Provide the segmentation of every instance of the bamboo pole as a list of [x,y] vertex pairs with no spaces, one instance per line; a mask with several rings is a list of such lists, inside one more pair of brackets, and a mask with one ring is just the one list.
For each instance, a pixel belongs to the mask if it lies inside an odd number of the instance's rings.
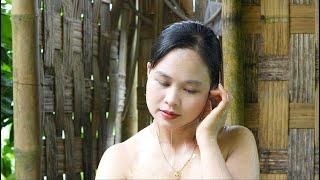
[[223,24],[222,37],[223,66],[224,87],[231,93],[233,97],[233,101],[231,102],[227,117],[226,124],[232,125],[235,124],[244,124],[244,106],[243,67],[243,59],[241,45],[242,40],[241,39],[242,37],[240,29],[240,14],[241,2],[237,0],[223,0],[222,3],[223,7],[222,12],[222,20]]
[[107,39],[109,40],[108,44],[110,43],[107,48],[110,52],[109,65],[110,72],[109,70],[110,78],[110,94],[109,113],[107,125],[107,148],[111,146],[115,143],[115,139],[113,133],[113,127],[119,125],[116,125],[116,121],[118,109],[119,109],[118,104],[118,92],[119,88],[117,76],[118,75],[119,47],[118,45],[119,31],[118,29],[121,7],[123,4],[123,0],[117,0],[112,3],[112,9],[110,19],[111,23],[110,24],[110,32],[106,32],[107,37],[111,37]]
[[117,109],[115,121],[115,143],[120,143],[121,141],[121,133],[122,115],[124,108],[125,97],[126,89],[126,82],[125,84],[126,76],[126,71],[127,57],[128,45],[127,47],[128,41],[128,36],[129,26],[128,17],[129,13],[128,11],[128,7],[122,9],[121,18],[120,38],[119,61],[117,72],[117,78],[116,76],[118,90],[117,93]]
[[[140,28],[142,19],[134,12],[133,12],[135,16],[134,17],[132,21],[134,28],[132,37],[133,36],[131,40],[130,54],[129,61],[127,64],[127,74],[131,76],[127,76],[126,85],[128,89],[126,96],[125,102],[125,106],[123,116],[122,129],[123,129],[122,133],[122,137],[121,141],[125,141],[126,140],[132,136],[137,133],[137,123],[138,125],[137,108],[136,106],[137,102],[137,89],[136,91],[137,83],[137,67],[138,55],[140,43],[140,33],[141,29]],[[139,5],[137,0],[135,4],[134,8],[139,10]]]
[[38,104],[38,85],[36,59],[36,30],[35,1],[29,0],[20,1],[16,0],[12,0],[12,26],[13,48],[13,94],[14,108],[14,149],[16,161],[15,160],[16,175],[16,179],[40,179],[40,156],[41,156],[39,115]]

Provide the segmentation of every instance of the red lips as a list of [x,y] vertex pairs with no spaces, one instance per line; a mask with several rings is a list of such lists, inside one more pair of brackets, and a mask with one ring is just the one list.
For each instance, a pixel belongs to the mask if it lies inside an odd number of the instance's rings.
[[161,114],[164,119],[171,120],[177,118],[179,115],[180,117],[180,115],[176,113],[171,111],[161,110],[160,109],[161,113]]

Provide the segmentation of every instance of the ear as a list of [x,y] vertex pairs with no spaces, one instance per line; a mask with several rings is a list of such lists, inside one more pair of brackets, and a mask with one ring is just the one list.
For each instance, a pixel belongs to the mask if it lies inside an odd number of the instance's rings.
[[147,75],[148,77],[150,73],[152,66],[151,68],[151,63],[149,62],[147,62]]
[[211,89],[210,92],[210,99],[212,100],[213,106],[214,107],[222,100],[221,93],[222,93],[220,89],[218,88],[214,88],[216,89]]

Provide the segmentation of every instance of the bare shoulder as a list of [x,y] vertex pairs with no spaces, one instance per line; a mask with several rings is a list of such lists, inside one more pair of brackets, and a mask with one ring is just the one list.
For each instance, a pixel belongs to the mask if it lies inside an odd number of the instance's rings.
[[146,142],[149,140],[150,136],[150,126],[148,126],[138,132],[134,135],[125,141],[123,143],[126,149],[130,149],[130,155],[134,154],[135,153],[139,152],[138,150],[141,146],[145,146]]
[[225,131],[227,137],[238,141],[241,140],[254,140],[254,136],[252,132],[246,127],[239,125],[234,125],[232,126],[226,126]]
[[238,125],[235,125],[231,126],[227,126],[225,129],[224,134],[225,132],[224,139],[227,143],[228,141],[229,147],[229,153],[237,152],[242,151],[256,151],[257,149],[255,138],[251,130],[246,127]]
[[126,167],[126,151],[125,147],[123,143],[119,143],[112,146],[107,149],[104,153],[100,161],[97,171],[96,175],[96,179],[121,179],[125,178],[125,171],[124,171]]
[[235,179],[255,179],[259,178],[259,160],[257,147],[255,139],[253,133],[247,128],[243,126],[235,125],[237,126],[228,126],[225,130],[225,137],[228,142],[230,149],[226,163],[230,172]]

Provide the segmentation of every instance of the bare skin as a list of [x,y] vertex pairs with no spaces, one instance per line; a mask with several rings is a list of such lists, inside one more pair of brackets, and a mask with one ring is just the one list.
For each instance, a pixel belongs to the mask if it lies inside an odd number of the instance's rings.
[[[224,116],[232,97],[221,85],[215,89],[210,89],[210,80],[206,65],[203,62],[200,57],[195,51],[188,49],[178,49],[168,53],[153,69],[148,63],[148,77],[146,97],[149,111],[154,118],[153,123],[123,143],[117,144],[109,148],[104,154],[100,162],[97,172],[96,179],[176,179],[174,172],[181,169],[190,157],[192,157],[181,172],[180,179],[259,179],[259,164],[256,143],[251,131],[244,127],[240,126],[236,126],[224,127],[225,121]],[[176,113],[178,117],[168,118],[162,114],[164,110]],[[213,109],[210,102],[214,102]]]
[[[99,174],[97,173],[96,179],[104,179],[109,178],[114,179],[174,179],[173,173],[169,166],[165,161],[160,150],[157,138],[155,133],[152,133],[153,124],[142,130],[123,143],[117,144],[108,149],[103,158],[100,165],[99,166],[104,167]],[[232,174],[234,179],[259,179],[259,173],[255,142],[249,130],[241,126],[230,126],[220,132],[218,140],[219,148],[228,167]],[[196,156],[191,160],[183,171],[181,179],[202,179],[201,166],[201,162],[199,148],[197,148],[195,152]],[[179,154],[177,158],[185,160],[189,157],[184,154]],[[257,163],[252,167],[252,162]],[[189,151],[190,154],[191,149]]]

